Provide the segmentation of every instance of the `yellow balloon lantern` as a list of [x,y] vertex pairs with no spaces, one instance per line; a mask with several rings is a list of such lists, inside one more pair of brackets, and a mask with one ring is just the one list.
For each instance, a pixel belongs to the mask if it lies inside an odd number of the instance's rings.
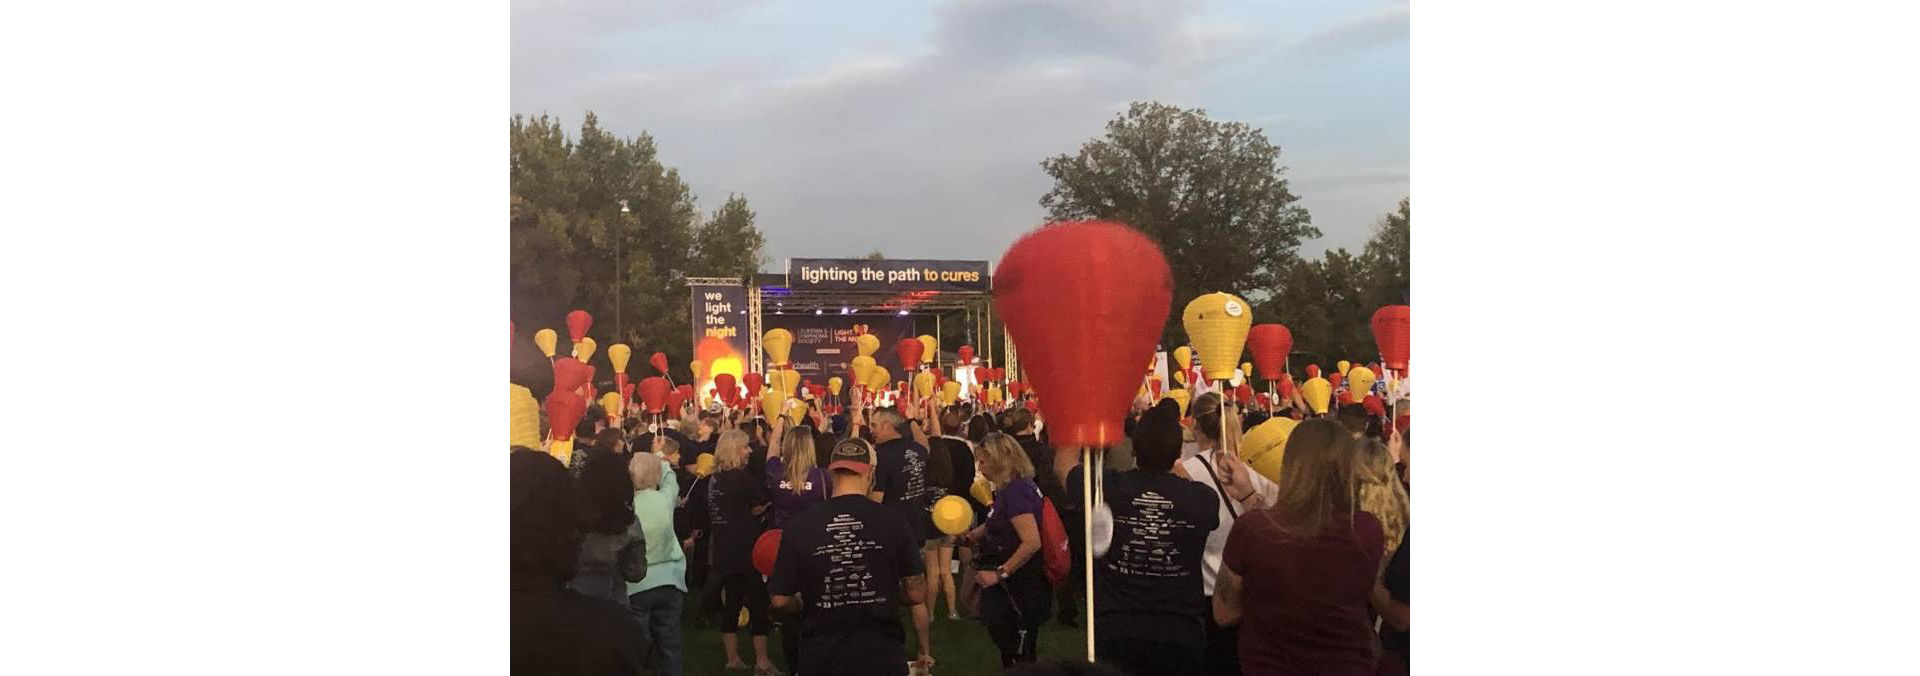
[[855,385],[869,387],[872,380],[873,371],[878,368],[877,364],[874,358],[868,355],[860,355],[849,361]]
[[1351,365],[1349,361],[1345,360],[1340,360],[1336,362],[1336,370],[1345,377],[1351,369]]
[[771,420],[781,415],[786,401],[786,395],[776,390],[769,389],[763,391],[761,401],[762,411],[767,419]]
[[711,475],[715,468],[715,460],[712,453],[701,453],[695,461],[694,474],[698,477],[703,477]]
[[772,365],[784,365],[789,363],[790,351],[794,341],[794,335],[788,330],[781,327],[767,331],[763,336],[763,347]]
[[1369,369],[1363,366],[1353,366],[1347,373],[1346,382],[1349,389],[1348,402],[1355,403],[1363,401],[1377,381],[1376,375]]
[[913,387],[917,397],[924,399],[932,397],[934,392],[935,377],[931,370],[923,370],[913,377]]
[[1230,379],[1244,349],[1252,318],[1251,310],[1244,300],[1228,293],[1216,292],[1197,297],[1187,305],[1182,314],[1183,324],[1189,339],[1202,362],[1205,378],[1216,381]]
[[777,382],[777,386],[784,395],[791,396],[796,393],[801,382],[801,376],[797,371],[790,369],[783,369],[770,374]]
[[839,376],[833,376],[828,379],[827,384],[829,391],[832,395],[837,396],[841,394],[844,382],[843,378]]
[[957,401],[962,388],[960,383],[953,381],[947,381],[942,384],[941,391],[941,401],[942,405],[953,405]]
[[1240,366],[1240,371],[1249,379],[1254,378],[1256,373],[1251,363],[1252,362],[1243,362]]
[[1282,449],[1291,432],[1298,423],[1294,419],[1283,417],[1274,417],[1254,427],[1243,436],[1240,451],[1242,459],[1249,461],[1265,453],[1278,451]]
[[993,492],[990,484],[985,478],[979,478],[972,485],[969,491],[976,501],[984,505],[992,506],[993,501]]
[[973,524],[973,511],[970,504],[965,499],[955,495],[949,495],[941,498],[934,503],[932,510],[932,522],[942,532],[948,535],[958,535],[970,529]]
[[875,365],[870,373],[870,377],[866,384],[870,390],[879,391],[888,389],[892,382],[890,371],[883,367]]
[[542,329],[535,333],[533,339],[544,355],[552,358],[555,356],[557,347],[557,331],[550,329]]
[[1176,382],[1183,387],[1188,386],[1187,377],[1187,372],[1183,370],[1173,372],[1173,377]]
[[1000,405],[1004,400],[1004,393],[1000,385],[993,385],[986,389],[986,397],[988,405]]
[[808,409],[806,405],[798,400],[790,400],[787,408],[785,412],[792,426],[798,426],[802,424]]
[[571,466],[571,457],[575,440],[570,438],[566,440],[553,440],[549,441],[546,451],[558,460],[565,466]]
[[931,363],[934,361],[938,348],[937,342],[932,336],[923,334],[916,338],[923,346],[922,354],[920,360],[922,364]]
[[1330,402],[1332,389],[1330,382],[1323,378],[1318,377],[1309,379],[1299,386],[1299,390],[1315,414],[1323,414],[1327,412]]
[[597,348],[597,343],[590,337],[583,337],[581,341],[574,343],[574,349],[575,357],[580,361],[584,363],[588,361]]
[[1189,391],[1182,389],[1174,389],[1166,392],[1163,399],[1173,399],[1179,405],[1180,413],[1184,417],[1186,413],[1190,399],[1190,395]]
[[1187,370],[1191,368],[1192,351],[1190,347],[1182,345],[1176,348],[1173,352],[1173,357],[1180,370]]
[[610,416],[618,417],[622,411],[621,407],[622,401],[620,393],[614,392],[607,392],[602,394],[599,402],[603,410]]
[[624,373],[631,356],[631,349],[628,345],[622,344],[616,344],[609,346],[607,354],[608,358],[612,365],[615,373]]
[[868,333],[857,336],[855,340],[858,353],[859,356],[871,356],[879,349],[880,345],[878,337],[873,334]]
[[539,449],[541,440],[539,432],[540,418],[540,406],[529,388],[515,384],[510,384],[510,446],[521,446],[531,449]]
[[707,377],[707,363],[700,360],[694,360],[689,363],[689,369],[696,381],[704,381]]

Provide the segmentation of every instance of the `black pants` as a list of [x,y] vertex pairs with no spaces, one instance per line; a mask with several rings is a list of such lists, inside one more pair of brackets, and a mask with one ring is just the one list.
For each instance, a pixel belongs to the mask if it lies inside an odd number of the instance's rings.
[[1059,513],[1066,533],[1071,555],[1071,569],[1057,589],[1058,616],[1062,624],[1072,624],[1078,616],[1078,611],[1084,608],[1085,598],[1085,536],[1081,510],[1063,510]]
[[1238,651],[1238,627],[1222,627],[1217,624],[1212,613],[1212,597],[1207,597],[1205,604],[1207,611],[1204,615],[1207,641],[1204,660],[1206,673],[1210,675],[1223,675],[1238,676],[1241,672]]
[[727,573],[721,577],[723,607],[721,616],[720,634],[734,634],[738,632],[738,617],[743,606],[749,614],[749,628],[753,636],[766,636],[770,633],[769,598],[765,583],[757,573]]
[[1039,627],[1047,617],[1051,604],[1051,591],[1042,573],[1033,567],[1042,564],[1035,556],[1008,580],[980,591],[979,614],[991,640],[999,650],[1003,667],[1036,662]]
[[1202,671],[1204,650],[1201,646],[1184,645],[1159,641],[1121,638],[1096,639],[1097,661],[1102,664],[1111,664],[1130,676],[1196,676],[1202,673],[1212,673]]
[[777,623],[779,628],[781,647],[788,672],[796,675],[800,673],[800,666],[799,655],[801,643],[799,633],[798,619],[789,617]]

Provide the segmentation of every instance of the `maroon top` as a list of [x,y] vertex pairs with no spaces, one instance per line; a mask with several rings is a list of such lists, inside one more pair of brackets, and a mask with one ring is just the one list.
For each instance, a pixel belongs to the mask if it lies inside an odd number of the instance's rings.
[[1368,602],[1384,552],[1384,532],[1374,515],[1356,511],[1352,529],[1306,541],[1282,542],[1272,519],[1264,512],[1251,513],[1235,521],[1223,549],[1223,566],[1244,578],[1238,650],[1244,674],[1374,674],[1377,642],[1370,624]]

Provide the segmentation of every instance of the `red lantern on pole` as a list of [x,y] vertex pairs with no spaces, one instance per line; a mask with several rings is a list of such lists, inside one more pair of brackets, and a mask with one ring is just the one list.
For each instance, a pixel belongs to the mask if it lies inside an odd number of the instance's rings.
[[1308,379],[1317,378],[1321,376],[1321,369],[1319,365],[1315,364],[1310,364],[1305,367],[1305,372]]
[[554,391],[585,394],[575,391],[591,383],[595,368],[571,357],[561,357],[553,361],[552,366],[554,378]]
[[1372,333],[1384,366],[1389,369],[1406,371],[1409,359],[1410,323],[1410,307],[1406,305],[1388,305],[1378,309],[1371,318]]
[[722,373],[715,376],[713,380],[717,395],[726,406],[730,407],[734,406],[740,397],[738,385],[734,376],[729,373]]
[[924,351],[924,345],[916,338],[907,338],[900,340],[896,345],[895,350],[904,371],[910,371],[920,369],[920,361]]
[[550,432],[549,437],[556,441],[566,441],[572,439],[575,431],[587,408],[587,401],[585,397],[570,390],[556,390],[548,395],[545,402],[545,408],[548,416]]
[[641,399],[648,412],[658,414],[663,412],[667,409],[669,402],[669,395],[672,388],[664,377],[655,376],[642,379],[638,384],[638,388]]
[[649,362],[650,366],[663,376],[668,374],[669,369],[669,365],[667,357],[663,352],[655,352],[649,358]]
[[[1037,389],[1047,392],[1045,414],[1051,442],[1057,447],[1108,446],[1123,438],[1123,418],[1139,385],[1137,374],[1115,364],[1139,364],[1148,361],[1169,313],[1172,291],[1171,272],[1159,247],[1139,232],[1119,223],[1090,221],[1051,224],[1022,237],[1007,251],[996,270],[994,302],[1019,349],[1023,366]],[[969,358],[972,350],[962,347],[962,360]]]
[[974,348],[969,345],[963,345],[958,348],[957,353],[959,364],[970,364],[974,356]]
[[758,401],[759,394],[765,383],[763,374],[755,372],[749,372],[744,375],[743,378],[747,391],[747,400],[752,401]]
[[1259,379],[1270,381],[1278,380],[1285,367],[1285,361],[1293,342],[1289,329],[1283,325],[1275,323],[1253,325],[1249,331],[1247,342],[1252,355]]
[[589,314],[582,310],[575,310],[568,313],[564,319],[572,342],[579,342],[585,338],[593,320]]
[[623,400],[632,401],[636,390],[635,384],[630,382],[624,385],[621,389],[621,393]]

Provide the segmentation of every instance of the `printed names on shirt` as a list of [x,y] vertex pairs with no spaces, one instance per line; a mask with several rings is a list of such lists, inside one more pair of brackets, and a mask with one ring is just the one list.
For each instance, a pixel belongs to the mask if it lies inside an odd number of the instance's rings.
[[1180,550],[1173,540],[1176,531],[1192,529],[1195,525],[1175,515],[1172,501],[1153,491],[1145,491],[1130,501],[1131,510],[1122,510],[1114,515],[1116,530],[1117,541],[1106,558],[1111,569],[1120,574],[1151,577],[1177,577],[1193,573],[1180,565]]
[[887,592],[874,583],[875,576],[871,569],[870,557],[882,556],[883,545],[867,533],[867,525],[851,514],[837,514],[826,524],[827,542],[817,547],[813,553],[815,559],[826,564],[825,583],[822,596],[815,604],[821,610],[850,606],[882,604],[889,602]]

